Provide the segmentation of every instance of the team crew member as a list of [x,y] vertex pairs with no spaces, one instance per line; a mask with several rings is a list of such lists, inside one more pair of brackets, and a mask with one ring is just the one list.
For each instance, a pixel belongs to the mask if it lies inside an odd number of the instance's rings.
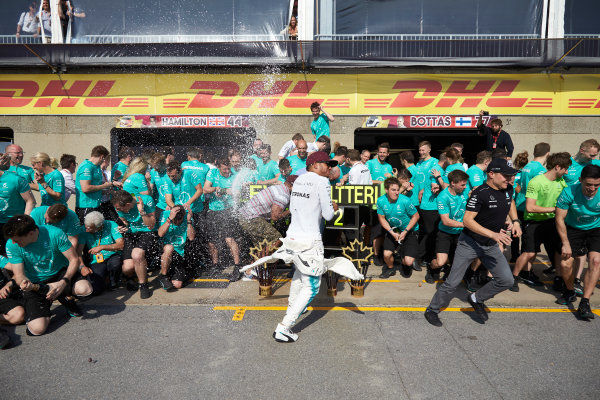
[[[6,172],[9,168],[11,160],[9,154],[2,154],[0,158],[0,232],[4,224],[12,217],[19,214],[25,214],[29,215],[35,206],[35,201],[29,186],[24,178],[14,173]],[[5,255],[5,248],[6,240],[4,235],[0,234],[0,255]]]
[[508,159],[512,158],[514,147],[510,135],[502,129],[503,124],[501,120],[497,118],[492,119],[489,123],[491,127],[489,127],[482,123],[483,110],[481,109],[477,123],[480,136],[486,136],[486,151],[493,151],[499,149],[506,151],[506,156]]
[[[330,160],[328,154],[323,152],[315,152],[307,158],[307,173],[297,178],[292,189],[290,204],[291,222],[285,237],[299,244],[306,243],[308,247],[303,253],[305,258],[310,258],[317,267],[322,266],[324,259],[324,251],[320,229],[323,219],[331,220],[337,210],[337,204],[331,201],[330,193],[331,189],[328,178],[331,168],[337,166],[337,161]],[[298,335],[292,332],[291,328],[295,323],[300,314],[305,310],[319,290],[321,281],[321,275],[310,275],[302,272],[296,267],[292,280],[287,311],[281,323],[277,326],[273,336],[276,341],[283,342],[294,342],[298,339]]]
[[148,285],[147,272],[147,259],[156,252],[158,247],[156,231],[155,207],[154,202],[150,196],[144,195],[136,196],[135,201],[130,193],[120,189],[113,194],[113,204],[121,220],[127,226],[119,228],[119,232],[126,233],[123,251],[123,274],[129,278],[135,273],[137,277],[140,294],[140,298],[144,299],[149,298],[152,294]]
[[514,236],[520,236],[521,232],[512,195],[513,190],[509,183],[517,171],[509,166],[506,160],[494,158],[488,167],[488,180],[473,191],[467,203],[466,210],[463,220],[464,227],[459,239],[450,273],[445,282],[439,287],[425,313],[426,320],[434,326],[443,326],[438,315],[442,308],[447,306],[471,262],[479,258],[495,278],[487,283],[474,293],[470,294],[467,299],[479,317],[485,322],[488,318],[484,302],[512,286],[513,280],[509,265],[498,244],[510,245],[511,237],[509,232],[503,228],[508,222]]
[[372,180],[373,178],[372,184],[379,184],[383,183],[386,178],[393,177],[394,172],[392,166],[385,161],[389,155],[390,146],[387,142],[379,145],[378,150],[377,157],[367,161],[365,165],[367,166],[371,174]]
[[575,156],[571,158],[572,162],[567,174],[563,177],[568,185],[574,185],[579,183],[579,179],[582,169],[586,166],[593,163],[593,162],[598,156],[600,145],[596,139],[590,139],[581,143],[579,151]]
[[78,235],[83,231],[76,213],[69,209],[63,204],[56,204],[52,206],[43,206],[35,208],[30,214],[37,226],[47,225],[51,225],[56,227],[66,234],[73,247],[77,250],[78,242]]
[[281,159],[279,162],[278,166],[280,171],[280,175],[278,179],[278,183],[282,184],[291,173],[292,172],[292,168],[288,159]]
[[330,122],[334,122],[335,118],[329,113],[317,102],[313,102],[310,106],[311,113],[314,119],[311,123],[311,131],[314,136],[315,141],[319,139],[323,135],[330,137],[330,128],[329,126]]
[[387,178],[384,182],[384,186],[386,193],[377,200],[377,212],[380,225],[385,232],[385,236],[383,242],[383,253],[384,261],[388,268],[384,267],[380,277],[386,279],[396,274],[396,270],[394,263],[394,252],[400,244],[403,257],[402,262],[405,267],[411,267],[417,255],[418,243],[417,237],[419,214],[408,197],[400,194],[401,185],[397,178]]
[[296,149],[297,145],[300,140],[304,140],[304,139],[302,135],[303,134],[297,133],[293,135],[292,139],[288,141],[284,144],[279,152],[278,156],[278,160],[280,161],[290,156]]
[[[122,257],[121,252],[124,246],[124,239],[116,222],[105,219],[103,215],[99,212],[90,212],[84,219],[85,231],[79,237],[78,253],[82,256],[83,263],[80,267],[80,273],[89,281],[93,288],[93,294],[98,295],[108,289],[114,289],[117,285],[118,279],[122,265]],[[83,254],[84,248],[87,248],[87,253]]]
[[297,149],[298,153],[287,158],[288,159],[292,169],[291,174],[296,174],[300,170],[306,170],[306,162],[308,155],[307,149],[308,149],[307,143],[303,140],[299,140],[297,144]]
[[34,181],[38,186],[34,189],[40,191],[41,197],[41,206],[50,206],[54,204],[66,204],[65,197],[65,183],[63,175],[59,171],[51,166],[52,160],[46,153],[42,153],[40,152],[31,157],[31,161],[34,171]]
[[240,253],[238,244],[234,238],[239,237],[239,226],[235,218],[231,212],[234,208],[234,204],[232,186],[234,178],[229,163],[228,159],[219,160],[217,164],[218,168],[210,171],[207,177],[203,193],[210,194],[208,218],[212,235],[208,240],[209,251],[213,265],[213,273],[219,268],[219,262],[218,249],[215,243],[221,243],[225,242],[229,248],[235,265],[232,277],[235,279],[239,276]]
[[[348,176],[350,169],[346,164],[347,161],[348,149],[346,146],[338,146],[334,153],[332,153],[331,159],[337,161],[338,165],[332,169],[330,177],[330,185],[342,186],[348,182],[349,176]],[[323,151],[327,153],[328,152],[324,150],[320,150]]]
[[265,143],[259,150],[260,159],[256,166],[257,172],[257,184],[274,184],[278,182],[280,173],[277,161],[271,160],[271,146]]
[[151,193],[150,187],[146,178],[146,173],[148,169],[148,163],[141,157],[136,157],[130,162],[128,167],[122,178],[123,185],[122,188],[126,191],[133,195],[150,195]]
[[354,149],[350,149],[347,154],[347,163],[350,164],[350,169],[348,173],[348,184],[353,185],[372,185],[372,177],[369,168],[363,164],[361,160],[360,153]]
[[436,179],[436,183],[440,186],[440,190],[444,189],[449,186],[448,176],[451,171],[457,170],[465,172],[465,170],[460,160],[461,160],[459,153],[453,148],[447,148],[444,152],[447,159],[447,165],[444,169],[443,174],[439,175],[437,173],[437,169],[432,171]]
[[411,173],[408,169],[403,169],[398,172],[398,176],[397,178],[400,183],[400,194],[404,195],[410,199],[411,203],[418,211],[419,201],[419,195],[418,191],[413,182],[413,177]]
[[162,212],[167,209],[166,196],[166,192],[168,185],[168,179],[166,168],[167,163],[165,154],[156,151],[150,159],[149,164],[151,168],[150,173],[150,188],[152,193],[152,197],[156,205],[155,210],[155,217],[156,221],[160,221],[161,219]]
[[161,224],[158,230],[158,236],[162,238],[163,248],[161,259],[161,264],[160,273],[157,278],[164,290],[168,291],[181,288],[184,283],[192,276],[190,270],[185,253],[186,242],[194,240],[195,233],[192,220],[192,212],[188,211],[181,205],[176,205],[168,212],[163,213]]
[[76,193],[75,182],[73,178],[73,175],[76,171],[77,164],[75,155],[63,154],[60,158],[60,163],[61,171],[60,171],[63,176],[65,185],[65,204],[69,199],[70,197]]
[[[12,273],[12,267],[5,256],[0,255],[0,323],[16,325],[21,324],[25,321],[25,311],[19,295],[19,287],[14,279],[12,280],[5,279],[3,272],[4,268]],[[0,350],[8,344],[5,337],[3,342],[2,335],[4,332],[0,329]]]
[[[415,195],[410,197],[413,201],[413,205],[418,208],[420,204],[419,193],[425,177],[421,170],[415,165],[414,161],[415,161],[413,153],[410,151],[404,151],[399,156],[403,166],[411,175],[410,180],[413,186],[412,190]],[[398,174],[399,180],[401,174]]]
[[10,167],[7,171],[13,172],[22,177],[23,177],[32,190],[37,190],[37,183],[34,182],[34,176],[35,172],[32,168],[22,164],[24,155],[23,147],[13,144],[6,146],[6,152],[10,157]]
[[469,176],[464,172],[458,169],[451,172],[448,176],[449,186],[437,195],[438,212],[440,216],[436,244],[436,258],[431,262],[431,266],[427,269],[427,273],[425,279],[427,283],[433,283],[439,279],[440,268],[444,267],[448,260],[449,255],[454,254],[460,234],[464,228],[463,219],[465,212],[468,195],[466,188]]
[[95,146],[92,150],[90,159],[81,163],[77,171],[76,180],[76,206],[75,210],[82,224],[86,214],[92,211],[99,211],[102,195],[102,190],[114,187],[123,187],[120,182],[103,182],[103,175],[100,166],[109,156],[109,152],[104,146]]
[[7,255],[14,275],[14,279],[23,291],[25,310],[27,317],[27,334],[37,336],[43,334],[49,325],[51,315],[50,310],[53,300],[58,299],[67,309],[71,316],[80,316],[81,312],[73,300],[66,300],[65,296],[72,295],[84,297],[89,296],[92,292],[92,286],[85,280],[72,282],[77,272],[79,264],[79,259],[75,250],[63,232],[59,229],[52,226],[37,226],[31,217],[26,215],[18,215],[11,218],[4,226],[3,233],[9,239],[6,245]]
[[[512,291],[518,291],[518,283],[521,271],[528,263],[533,262],[543,243],[549,258],[555,260],[555,265],[559,265],[558,254],[560,244],[554,221],[556,202],[563,189],[567,186],[563,178],[571,163],[569,154],[565,152],[550,155],[546,163],[548,171],[533,178],[528,184],[526,196],[526,209],[524,215],[524,225],[522,245],[522,252],[514,266],[513,273],[515,277]],[[521,280],[529,285],[540,286],[542,281],[530,270]]]
[[420,217],[419,248],[422,264],[418,268],[419,271],[422,266],[428,266],[433,258],[435,258],[435,245],[437,229],[440,219],[437,203],[437,196],[441,190],[438,182],[442,181],[441,174],[442,176],[447,165],[447,158],[445,153],[440,153],[440,160],[434,159],[438,161],[427,170],[423,170],[426,174],[425,182],[421,188]]
[[600,186],[600,166],[588,165],[582,169],[579,184],[569,186],[560,194],[556,208],[556,227],[562,243],[561,261],[561,271],[566,287],[563,298],[570,302],[575,301],[574,283],[575,273],[573,266],[574,257],[582,256],[587,252],[589,267],[585,279],[582,298],[577,311],[580,318],[591,319],[595,317],[591,310],[589,301],[600,275],[600,194],[598,190]]
[[120,182],[123,182],[123,178],[131,162],[134,158],[134,151],[128,147],[124,147],[119,150],[119,160],[113,167],[111,171],[112,173],[112,180]]
[[476,164],[470,167],[466,172],[469,177],[469,179],[466,191],[468,192],[484,183],[487,179],[487,175],[486,171],[488,166],[492,159],[491,152],[487,151],[482,151],[477,154],[476,159]]

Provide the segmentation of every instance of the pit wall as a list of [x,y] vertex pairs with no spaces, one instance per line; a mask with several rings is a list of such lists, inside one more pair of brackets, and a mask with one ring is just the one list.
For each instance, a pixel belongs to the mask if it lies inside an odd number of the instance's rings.
[[[118,117],[114,116],[0,116],[0,127],[11,128],[14,132],[15,143],[23,147],[25,154],[24,164],[29,165],[29,159],[36,151],[43,151],[58,159],[62,153],[74,154],[79,162],[88,157],[92,147],[96,145],[102,145],[110,149],[110,130],[116,126]],[[515,146],[515,154],[524,150],[531,154],[536,143],[544,141],[549,143],[554,151],[566,151],[572,154],[578,151],[579,144],[586,139],[593,138],[599,139],[600,116],[589,117],[559,116],[513,116],[507,117],[499,116],[503,121],[505,130],[510,133]],[[305,116],[250,116],[250,125],[256,129],[257,137],[272,145],[273,159],[277,159],[277,154],[282,145],[296,133],[302,133],[307,139],[312,137],[310,130],[311,115]],[[352,147],[355,129],[362,126],[364,116],[338,116],[334,114],[335,120],[331,125],[332,142],[338,141],[342,144]]]

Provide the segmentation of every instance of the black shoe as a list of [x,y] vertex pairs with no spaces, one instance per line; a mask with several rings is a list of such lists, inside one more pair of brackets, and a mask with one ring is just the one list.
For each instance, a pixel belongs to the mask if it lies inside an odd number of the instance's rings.
[[488,320],[488,316],[484,303],[476,302],[473,301],[471,295],[468,295],[467,298],[468,303],[472,306],[475,312],[483,321],[487,321]]
[[386,279],[396,274],[396,268],[394,267],[390,268],[386,267],[383,267],[381,275],[379,277],[383,279]]
[[547,275],[554,274],[555,272],[555,268],[554,266],[550,266],[550,267],[544,269],[542,272]]
[[431,268],[428,268],[426,272],[425,279],[426,283],[431,284],[435,283],[435,280],[432,274]]
[[373,265],[380,267],[384,266],[383,265],[383,264],[379,258],[379,256],[377,255],[373,255],[372,259],[373,263]]
[[412,265],[412,269],[415,271],[422,271],[422,266],[420,265],[415,261],[413,261]]
[[58,298],[59,303],[63,305],[67,310],[68,314],[72,317],[81,317],[82,315],[82,311],[73,299],[68,300],[62,296]]
[[232,274],[230,275],[229,280],[231,282],[235,282],[241,279],[241,274],[239,271],[240,267],[239,265],[235,265],[233,268]]
[[165,291],[170,291],[174,290],[174,287],[171,281],[168,277],[168,276],[161,274],[159,274],[157,278],[157,279],[161,286]]
[[125,285],[126,289],[129,291],[135,292],[136,291],[139,289],[139,283],[133,278],[128,278]]
[[520,289],[519,288],[518,283],[520,279],[518,276],[513,276],[514,280],[513,286],[509,288],[510,291],[515,292],[519,292]]
[[560,292],[564,292],[566,289],[564,281],[562,278],[563,277],[556,276],[553,281],[553,291]]
[[435,327],[440,327],[443,325],[441,320],[439,318],[438,314],[430,310],[426,310],[424,314],[426,320],[432,325],[437,326]]
[[152,294],[150,289],[148,285],[148,283],[140,283],[139,285],[140,297],[141,299],[145,299],[150,298]]
[[583,319],[593,319],[596,317],[595,316],[590,307],[589,301],[585,301],[582,299],[577,310],[578,316]]
[[576,296],[574,291],[570,291],[566,290],[563,292],[562,296],[557,299],[556,303],[560,305],[568,305],[576,301]]
[[519,277],[523,283],[524,283],[529,286],[542,286],[543,284],[537,275],[536,275],[531,271],[522,271],[519,275]]
[[476,275],[472,275],[470,279],[465,280],[465,284],[468,291],[473,293],[477,291],[481,286],[479,283]]
[[582,296],[583,294],[583,287],[580,279],[575,279],[574,284],[574,290],[576,295],[578,296]]
[[0,349],[3,349],[10,344],[10,337],[4,330],[0,330]]

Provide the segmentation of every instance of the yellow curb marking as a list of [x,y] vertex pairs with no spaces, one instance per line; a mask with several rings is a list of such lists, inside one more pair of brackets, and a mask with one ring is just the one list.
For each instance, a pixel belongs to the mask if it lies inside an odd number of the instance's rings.
[[244,315],[246,310],[246,308],[242,307],[238,307],[235,312],[232,318],[232,321],[239,321],[243,320]]

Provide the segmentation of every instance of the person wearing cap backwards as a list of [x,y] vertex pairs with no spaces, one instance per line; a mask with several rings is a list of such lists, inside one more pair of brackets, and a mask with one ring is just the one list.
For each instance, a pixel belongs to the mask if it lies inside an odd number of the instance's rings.
[[290,289],[288,308],[285,316],[272,335],[277,342],[295,342],[299,336],[290,330],[298,318],[319,291],[321,280],[324,250],[320,230],[322,219],[331,220],[338,208],[337,204],[331,201],[330,193],[331,189],[328,178],[330,169],[337,165],[337,161],[330,159],[327,153],[319,151],[307,156],[307,173],[300,176],[295,180],[291,193],[290,204],[291,222],[286,234],[287,241],[299,244],[309,242],[312,246],[301,252],[304,259],[312,258],[318,260],[313,264],[309,261],[305,262],[314,270],[310,275],[302,271],[296,266]]
[[[290,202],[290,194],[297,175],[288,175],[283,185],[275,185],[265,188],[255,195],[239,209],[239,214],[238,221],[242,229],[247,235],[254,246],[266,239],[269,244],[269,248],[273,249],[281,245],[279,239],[281,235],[271,223],[273,221],[277,221],[288,216],[291,212],[286,209]],[[243,280],[253,280],[252,275],[250,273],[243,275]]]
[[426,310],[424,315],[427,321],[433,325],[440,327],[442,323],[438,315],[442,308],[447,306],[471,262],[479,258],[495,278],[470,295],[465,299],[470,303],[478,317],[484,322],[488,319],[484,301],[511,287],[514,280],[508,263],[501,251],[499,244],[510,245],[511,241],[510,231],[517,237],[521,235],[520,222],[517,218],[516,208],[513,198],[513,188],[509,183],[518,170],[510,167],[505,159],[494,159],[487,167],[487,181],[483,184],[474,189],[466,205],[466,210],[463,220],[464,228],[459,238],[451,271],[445,282],[439,287]]

